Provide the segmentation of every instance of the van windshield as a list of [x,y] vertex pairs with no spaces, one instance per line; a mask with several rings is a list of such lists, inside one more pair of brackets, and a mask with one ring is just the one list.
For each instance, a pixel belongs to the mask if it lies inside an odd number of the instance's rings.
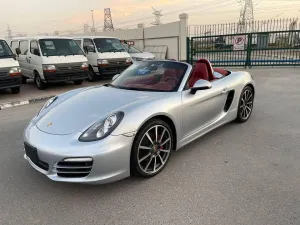
[[99,53],[100,52],[124,52],[126,51],[120,41],[120,40],[113,38],[93,38],[94,42]]
[[0,58],[12,58],[13,56],[13,54],[11,50],[6,42],[7,41],[1,40],[0,41]]
[[74,40],[70,39],[40,39],[39,42],[43,56],[58,56],[77,55],[84,55],[83,51],[81,49],[77,43]]
[[127,44],[123,44],[124,48],[126,49],[128,53],[143,53],[141,51],[134,47]]

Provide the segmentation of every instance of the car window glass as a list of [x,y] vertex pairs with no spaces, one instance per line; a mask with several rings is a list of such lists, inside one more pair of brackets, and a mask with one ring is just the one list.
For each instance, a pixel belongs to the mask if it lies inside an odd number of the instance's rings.
[[188,67],[186,64],[176,62],[164,61],[158,61],[152,62],[146,61],[144,62],[139,62],[138,64],[134,64],[124,71],[117,79],[112,82],[112,86],[113,85],[119,88],[135,90],[160,91],[168,92],[177,91],[180,85]]
[[81,40],[75,40],[75,41],[81,48]]
[[20,47],[19,46],[19,45],[18,41],[12,41],[11,44],[11,48],[14,53],[16,53],[16,48]]
[[95,47],[93,41],[90,39],[84,39],[83,46],[83,47],[88,49],[90,53],[91,52],[96,52],[95,49]]
[[34,50],[37,49],[39,50],[37,41],[31,41],[30,51],[33,55],[34,54]]
[[28,41],[20,41],[20,47],[21,55],[27,55],[28,49]]

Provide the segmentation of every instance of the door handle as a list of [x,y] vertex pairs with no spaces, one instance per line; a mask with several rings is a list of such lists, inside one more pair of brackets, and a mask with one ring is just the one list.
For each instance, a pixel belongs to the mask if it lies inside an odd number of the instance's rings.
[[223,88],[221,92],[222,94],[226,94],[228,92],[228,88],[226,87],[227,88]]

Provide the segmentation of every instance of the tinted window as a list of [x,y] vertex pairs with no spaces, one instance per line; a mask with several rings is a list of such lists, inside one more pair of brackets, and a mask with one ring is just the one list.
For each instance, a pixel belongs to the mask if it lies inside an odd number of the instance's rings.
[[6,42],[2,40],[0,40],[0,58],[10,58],[14,55],[11,54],[13,54],[11,50]]
[[75,40],[75,41],[81,48],[81,40]]
[[16,48],[20,47],[19,46],[19,45],[18,41],[12,41],[11,44],[11,48],[14,53],[16,53]]
[[168,92],[177,91],[187,70],[188,66],[182,63],[166,61],[160,61],[148,62],[144,61],[137,64],[133,64],[127,69],[115,80],[111,83],[117,88],[134,90],[155,91],[159,91]]
[[38,46],[38,45],[37,41],[31,41],[30,51],[33,55],[34,53],[34,49],[39,49]]
[[26,55],[28,51],[28,41],[20,41],[20,47],[21,55]]
[[58,56],[77,55],[83,55],[83,52],[76,42],[72,39],[41,39],[39,42],[42,53],[45,56]]
[[119,39],[111,38],[96,38],[94,39],[93,39],[98,50],[98,52],[122,52],[126,51],[121,43]]

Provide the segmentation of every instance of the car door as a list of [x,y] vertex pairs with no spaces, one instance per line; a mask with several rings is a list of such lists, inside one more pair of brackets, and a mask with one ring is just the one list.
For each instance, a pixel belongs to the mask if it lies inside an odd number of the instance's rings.
[[97,67],[97,61],[98,57],[95,46],[92,40],[93,39],[84,39],[83,44],[83,48],[86,54],[86,56],[90,65],[92,66],[94,70],[98,69],[94,67]]
[[197,91],[194,95],[190,93],[190,87],[182,92],[182,114],[183,118],[182,120],[183,134],[183,138],[201,131],[205,127],[216,120],[222,115],[227,96],[226,93],[228,92],[226,86],[222,80],[224,79],[221,79],[211,82],[212,86],[210,89],[202,90]]
[[42,63],[41,52],[39,48],[38,42],[36,40],[32,40],[30,43],[30,50],[28,54],[29,61],[28,59],[28,65],[30,72],[31,77],[34,78],[34,70],[39,71],[41,71]]
[[19,48],[21,52],[19,56],[18,55],[18,60],[20,65],[21,71],[22,69],[22,74],[27,77],[31,77],[29,70],[29,62],[28,64],[29,59],[28,55],[29,45],[29,41],[27,40],[21,40],[19,43]]

